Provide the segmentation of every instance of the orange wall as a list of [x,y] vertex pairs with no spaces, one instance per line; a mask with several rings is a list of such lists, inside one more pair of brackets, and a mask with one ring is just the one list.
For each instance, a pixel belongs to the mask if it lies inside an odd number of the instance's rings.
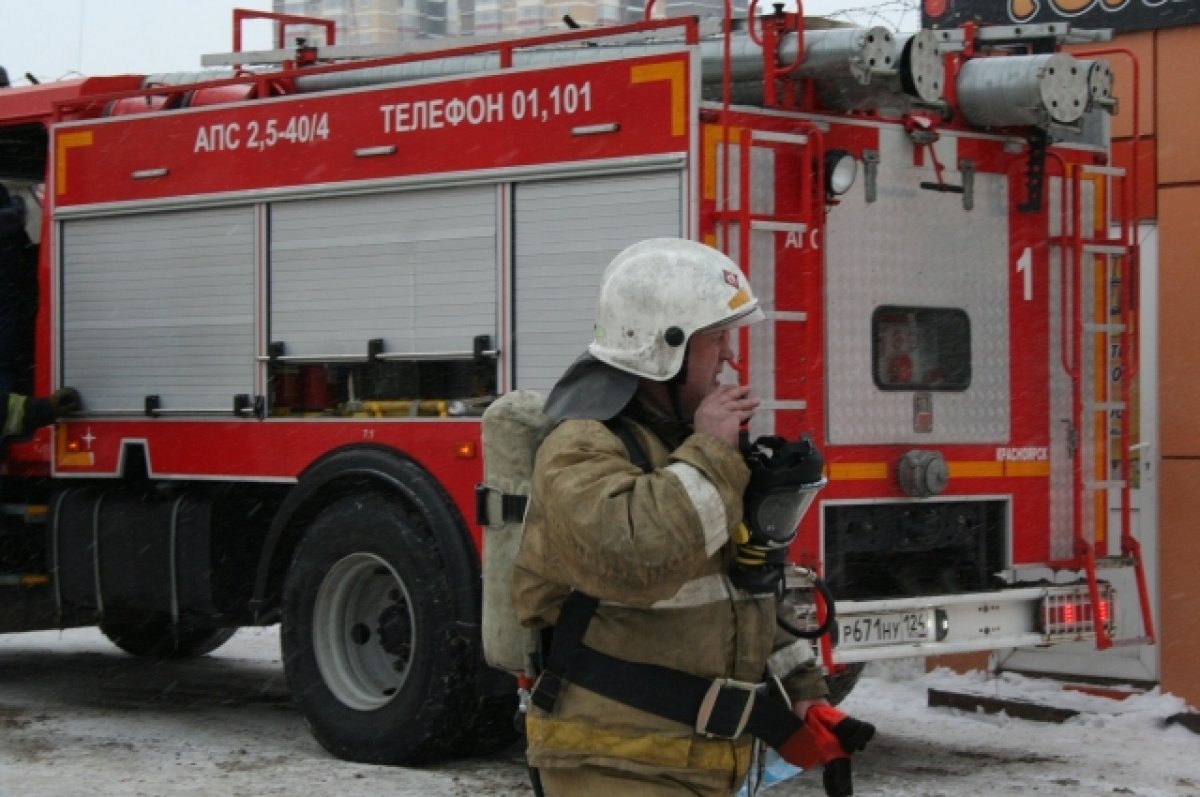
[[[1200,248],[1196,245],[1200,230],[1200,183],[1192,185],[1161,186],[1159,192],[1159,357],[1160,453],[1163,458],[1200,457],[1200,367],[1200,330],[1197,325],[1200,314]],[[1196,524],[1195,535],[1200,539],[1200,524]],[[1200,568],[1200,558],[1193,563]]]
[[1163,690],[1183,698],[1194,708],[1200,707],[1200,613],[1197,609],[1200,592],[1197,588],[1197,567],[1200,563],[1200,526],[1196,518],[1195,496],[1200,494],[1200,457],[1186,459],[1163,459],[1160,470],[1159,544],[1160,548],[1160,627],[1158,631],[1161,661],[1161,682]]
[[1160,185],[1200,181],[1200,148],[1196,145],[1200,134],[1200,85],[1196,80],[1197,54],[1200,50],[1200,26],[1158,31],[1156,59],[1157,91],[1158,172]]
[[1200,579],[1195,575],[1200,562],[1200,523],[1197,519],[1195,496],[1200,495],[1200,344],[1197,322],[1200,317],[1200,156],[1200,89],[1192,78],[1200,48],[1200,25],[1137,35],[1140,40],[1150,35],[1154,99],[1154,138],[1158,228],[1159,454],[1159,639],[1162,688],[1187,700],[1194,707],[1200,707]]
[[[1200,253],[1196,246],[1197,226],[1200,222],[1200,183],[1168,183],[1192,166],[1189,160],[1178,172],[1171,169],[1160,177],[1159,200],[1159,404],[1160,410],[1159,585],[1161,678],[1163,689],[1185,698],[1192,706],[1200,707],[1200,584],[1195,571],[1200,564],[1200,523],[1196,519],[1195,496],[1200,495],[1200,364],[1196,323],[1200,315]],[[1160,126],[1160,165],[1172,165],[1172,158],[1161,155],[1165,149],[1194,149],[1195,134],[1190,136],[1174,122]],[[1196,46],[1200,48],[1200,28],[1192,28]]]

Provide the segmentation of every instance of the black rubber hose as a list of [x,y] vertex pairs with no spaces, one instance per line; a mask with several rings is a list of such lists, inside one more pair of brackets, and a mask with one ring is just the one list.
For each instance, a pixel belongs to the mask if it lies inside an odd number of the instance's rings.
[[828,633],[835,627],[836,619],[835,603],[832,594],[824,581],[818,578],[813,578],[813,587],[819,592],[826,605],[827,613],[824,622],[815,629],[809,630],[800,629],[787,621],[777,612],[776,617],[777,624],[785,631],[800,638],[814,640]]

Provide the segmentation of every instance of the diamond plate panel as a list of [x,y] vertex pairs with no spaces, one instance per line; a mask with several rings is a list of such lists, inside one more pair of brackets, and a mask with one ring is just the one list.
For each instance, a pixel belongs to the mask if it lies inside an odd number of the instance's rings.
[[[826,353],[830,443],[901,443],[1006,442],[1010,429],[1007,184],[1001,175],[975,174],[974,210],[964,211],[960,195],[923,190],[918,183],[934,179],[931,167],[914,167],[893,140],[886,144],[878,171],[877,200],[869,205],[860,185],[846,195],[828,216],[826,264]],[[968,314],[971,326],[972,381],[964,392],[933,392],[933,430],[925,434],[913,431],[913,391],[881,391],[872,380],[872,311],[884,304],[960,308]],[[945,180],[957,184],[961,175],[947,167]],[[944,165],[957,162],[941,153]]]

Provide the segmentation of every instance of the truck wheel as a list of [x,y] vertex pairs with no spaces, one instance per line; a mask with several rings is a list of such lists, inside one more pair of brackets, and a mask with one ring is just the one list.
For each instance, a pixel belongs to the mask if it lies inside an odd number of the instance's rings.
[[827,684],[829,688],[829,693],[827,698],[831,704],[838,705],[848,696],[855,686],[865,666],[863,662],[847,664],[842,672],[827,677]]
[[117,647],[130,654],[143,657],[163,659],[180,659],[202,656],[216,650],[233,636],[238,627],[216,627],[195,621],[183,620],[176,627],[168,616],[150,615],[143,619],[105,620],[99,627],[102,633]]
[[284,588],[281,638],[284,666],[289,687],[316,739],[335,756],[357,762],[380,764],[414,764],[450,750],[473,690],[467,645],[454,619],[453,595],[433,533],[396,504],[378,495],[346,497],[324,510],[312,524],[295,553]]

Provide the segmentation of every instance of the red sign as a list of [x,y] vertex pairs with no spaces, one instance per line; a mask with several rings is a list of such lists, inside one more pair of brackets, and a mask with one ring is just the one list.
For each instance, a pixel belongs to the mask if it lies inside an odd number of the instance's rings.
[[686,151],[689,108],[689,53],[681,53],[485,75],[451,80],[295,96],[191,110],[184,109],[65,125],[55,131],[56,205],[63,206],[514,167]]

